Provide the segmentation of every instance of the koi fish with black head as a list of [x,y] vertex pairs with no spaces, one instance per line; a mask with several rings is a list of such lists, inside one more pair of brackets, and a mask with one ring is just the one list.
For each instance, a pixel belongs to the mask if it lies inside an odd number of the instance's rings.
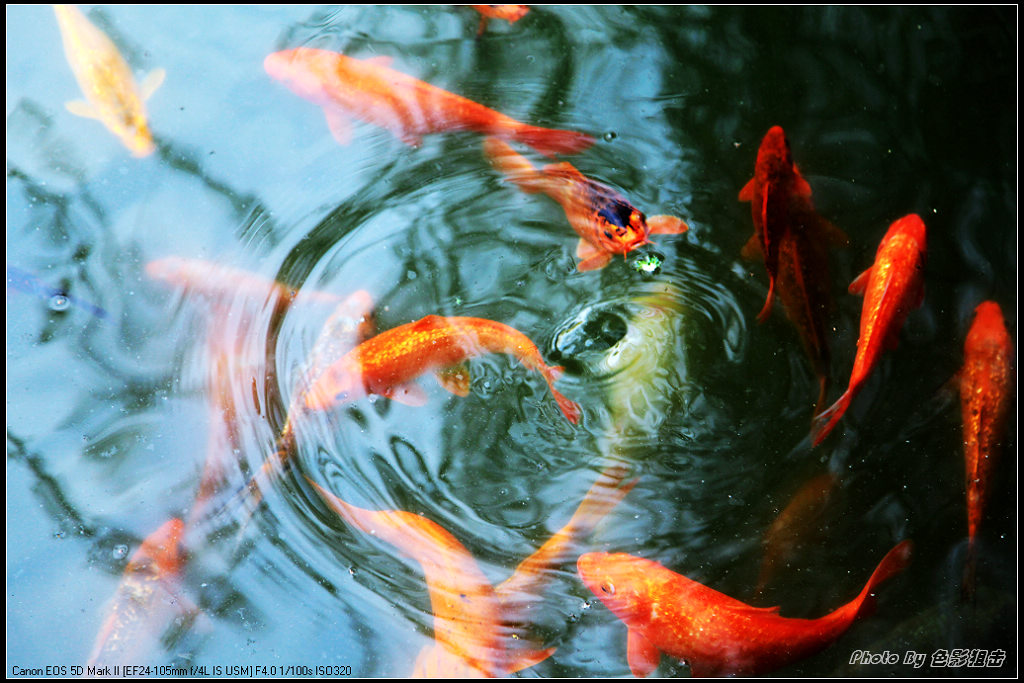
[[586,177],[566,161],[538,169],[503,141],[490,137],[484,141],[484,152],[493,165],[526,193],[544,193],[561,204],[573,229],[581,237],[577,247],[578,271],[585,271],[603,268],[615,254],[625,254],[647,243],[651,234],[680,234],[687,231],[688,226],[681,218],[665,215],[647,217],[614,189]]

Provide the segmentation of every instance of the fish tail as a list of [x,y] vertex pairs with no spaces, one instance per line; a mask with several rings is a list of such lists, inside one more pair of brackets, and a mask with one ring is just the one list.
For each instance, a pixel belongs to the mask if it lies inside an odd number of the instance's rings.
[[901,542],[889,551],[879,564],[856,599],[850,604],[855,606],[852,621],[867,616],[874,610],[874,602],[873,594],[879,585],[903,571],[909,564],[914,544],[909,539]]
[[811,430],[812,445],[817,446],[826,438],[845,413],[853,397],[852,389],[848,389],[831,407],[814,417]]
[[552,157],[559,154],[566,155],[582,152],[594,144],[594,138],[586,134],[578,132],[544,128],[524,124],[510,131],[510,137],[533,148],[545,156]]
[[764,304],[757,317],[757,321],[759,324],[763,324],[771,314],[774,296],[775,278],[770,278],[769,290]]
[[569,399],[559,392],[554,386],[554,382],[563,374],[564,370],[563,366],[545,366],[541,363],[539,368],[548,384],[553,397],[566,418],[573,424],[577,424],[581,416],[582,412],[581,408],[579,404]]
[[523,192],[531,194],[543,191],[545,182],[543,174],[524,157],[511,148],[506,142],[494,137],[487,137],[484,142],[484,152],[491,163],[496,169],[519,187]]

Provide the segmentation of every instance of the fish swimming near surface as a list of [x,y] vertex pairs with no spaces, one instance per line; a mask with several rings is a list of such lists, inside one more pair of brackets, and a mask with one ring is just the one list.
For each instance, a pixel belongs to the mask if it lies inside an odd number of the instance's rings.
[[310,481],[330,507],[350,525],[396,547],[401,554],[418,562],[424,573],[434,618],[435,644],[424,648],[415,661],[413,676],[438,677],[458,677],[505,676],[537,664],[551,655],[556,648],[537,649],[518,636],[512,624],[522,623],[526,604],[539,599],[557,566],[570,559],[578,541],[592,530],[631,489],[635,482],[620,485],[626,472],[624,468],[610,467],[598,477],[567,524],[518,566],[511,577],[495,588],[491,585],[468,550],[447,530],[422,516],[404,511],[371,511],[351,505]]
[[362,60],[329,51],[311,48],[297,48],[269,54],[263,64],[269,76],[284,82],[296,94],[322,107],[332,134],[339,143],[348,144],[351,138],[349,118],[353,117],[385,128],[411,147],[419,147],[423,135],[443,132],[472,131],[519,141],[548,156],[579,153],[595,142],[591,136],[577,132],[542,128],[522,123],[473,101],[389,68],[391,58],[379,57]]
[[465,361],[472,357],[489,353],[511,354],[527,368],[538,371],[547,383],[554,399],[567,419],[574,424],[578,422],[581,412],[580,406],[554,389],[554,382],[562,373],[561,366],[547,367],[534,343],[516,329],[495,321],[479,318],[430,315],[417,321],[394,328],[366,340],[328,367],[313,383],[305,398],[306,409],[320,410],[370,394],[376,394],[410,405],[424,405],[426,394],[412,380],[431,369],[443,388],[459,396],[469,395],[470,373]]
[[296,290],[277,281],[263,277],[241,269],[205,260],[171,256],[151,261],[146,264],[145,271],[150,278],[173,286],[182,288],[220,303],[238,297],[245,297],[256,303],[264,303],[273,296],[289,301],[300,299],[304,302],[338,304],[343,298],[335,294],[313,290]]
[[837,402],[814,418],[811,435],[814,447],[820,444],[828,435],[844,414],[853,398],[861,389],[880,359],[884,348],[892,349],[896,347],[900,330],[911,310],[921,305],[924,295],[924,280],[923,276],[926,254],[926,226],[918,215],[911,214],[893,222],[878,248],[873,266],[859,275],[849,286],[850,293],[864,296],[857,350],[848,387]]
[[471,5],[471,7],[479,13],[481,17],[477,33],[478,36],[482,34],[486,28],[487,23],[490,18],[506,20],[510,23],[514,23],[525,16],[529,11],[529,7],[525,5]]
[[[758,151],[754,176],[740,191],[738,200],[751,202],[751,212],[755,233],[744,248],[744,255],[749,257],[758,251],[762,254],[769,279],[769,291],[764,305],[758,316],[758,322],[763,322],[770,316],[779,270],[780,249],[784,236],[793,229],[827,227],[814,210],[811,200],[811,189],[793,161],[787,137],[780,126],[773,126],[764,137]],[[846,238],[839,233],[832,239],[841,243]]]
[[1014,378],[1013,373],[1013,343],[1007,330],[1000,305],[993,301],[985,301],[976,307],[973,321],[967,336],[964,349],[964,364],[960,372],[960,390],[966,475],[968,535],[968,551],[963,587],[965,595],[973,595],[976,557],[976,540],[992,480],[995,466],[1011,409]]
[[197,611],[196,607],[183,596],[179,581],[185,558],[179,546],[184,530],[184,523],[179,518],[172,518],[145,539],[129,560],[87,663],[91,666],[147,661],[153,656],[163,634],[177,620]]
[[603,268],[615,254],[625,254],[649,242],[649,234],[682,234],[689,228],[683,220],[673,216],[661,215],[647,217],[614,189],[586,177],[567,162],[551,164],[539,169],[501,140],[489,136],[484,142],[485,154],[496,168],[526,193],[543,193],[555,200],[563,207],[570,224],[580,238],[577,248],[578,270],[585,271]]
[[827,472],[818,475],[804,483],[778,515],[765,533],[763,539],[764,555],[754,595],[761,595],[779,568],[790,565],[799,549],[821,534],[823,515],[838,485],[837,476]]
[[144,103],[162,83],[166,75],[164,69],[155,69],[137,86],[131,70],[112,41],[94,25],[74,5],[55,5],[54,8],[62,36],[66,57],[87,100],[70,102],[66,106],[72,114],[100,120],[137,157],[144,157],[156,150],[147,119]]
[[645,677],[656,669],[662,652],[688,663],[693,677],[736,675],[749,676],[767,673],[816,653],[838,639],[856,620],[869,614],[874,607],[874,593],[880,584],[904,569],[909,563],[912,546],[911,541],[902,541],[882,559],[857,598],[818,620],[780,617],[778,607],[760,608],[751,606],[673,572],[656,562],[626,554],[590,553],[579,557],[578,570],[584,583],[628,627],[627,648],[629,667],[636,677]]

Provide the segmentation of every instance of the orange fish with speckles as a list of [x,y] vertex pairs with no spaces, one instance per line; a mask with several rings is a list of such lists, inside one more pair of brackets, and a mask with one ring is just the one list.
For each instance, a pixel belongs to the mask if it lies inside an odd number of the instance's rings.
[[179,580],[184,561],[179,545],[185,527],[181,519],[172,518],[145,539],[130,559],[88,661],[90,666],[138,661],[143,661],[152,655],[163,633],[176,619],[196,610],[195,606],[183,598]]
[[391,58],[379,57],[362,60],[324,50],[309,48],[296,48],[270,54],[263,63],[269,76],[284,82],[292,91],[322,107],[332,134],[339,143],[347,145],[351,138],[349,116],[386,128],[409,146],[419,147],[423,135],[443,132],[472,131],[519,141],[548,156],[577,153],[591,146],[594,140],[591,136],[577,132],[542,128],[523,123],[473,101],[389,68]]
[[693,677],[736,675],[751,676],[769,672],[818,652],[839,638],[853,623],[873,609],[873,595],[878,585],[904,569],[910,561],[911,541],[902,541],[884,557],[856,599],[818,620],[780,617],[778,607],[762,608],[753,607],[678,574],[655,562],[626,554],[590,553],[579,557],[578,570],[584,583],[628,627],[627,652],[630,669],[636,677],[645,677],[656,669],[662,652],[688,663]]
[[470,383],[469,370],[465,363],[468,358],[488,353],[510,354],[526,367],[541,373],[561,411],[570,422],[577,423],[581,413],[580,406],[554,389],[554,381],[563,373],[560,366],[550,367],[545,364],[536,346],[521,332],[501,323],[480,318],[429,315],[417,321],[394,328],[368,339],[327,368],[313,383],[304,401],[307,409],[324,409],[372,393],[411,405],[423,405],[427,397],[412,380],[428,370],[434,370],[440,384],[447,390],[459,396],[468,395]]
[[150,73],[139,87],[136,83],[131,70],[111,40],[95,26],[74,5],[55,5],[54,9],[61,32],[66,57],[87,100],[69,102],[66,109],[79,116],[98,119],[137,157],[147,156],[156,149],[148,123],[144,103],[164,81],[165,71],[159,68]]
[[615,254],[625,254],[647,243],[651,234],[682,234],[689,228],[683,220],[673,216],[663,215],[647,217],[614,189],[586,177],[566,161],[538,169],[504,142],[495,138],[487,138],[484,143],[484,152],[495,167],[526,193],[544,193],[561,204],[573,229],[580,237],[577,250],[579,272],[603,268]]
[[404,511],[370,511],[349,504],[310,481],[331,508],[349,524],[396,547],[401,554],[418,561],[424,573],[434,617],[435,644],[423,649],[415,661],[413,676],[442,677],[505,676],[544,661],[556,648],[534,649],[518,636],[512,624],[521,623],[529,601],[539,599],[555,568],[569,559],[577,541],[592,530],[631,489],[635,482],[620,486],[626,471],[621,466],[611,466],[598,477],[567,524],[517,567],[513,575],[497,587],[491,585],[468,550],[448,531],[422,516]]
[[835,404],[814,418],[811,436],[815,447],[825,439],[844,414],[853,398],[861,389],[880,359],[884,349],[896,348],[900,330],[911,310],[921,305],[924,294],[924,269],[926,253],[926,226],[918,215],[911,214],[893,222],[877,250],[874,265],[857,277],[849,287],[850,294],[864,294],[864,300],[856,355],[848,387]]
[[963,367],[960,372],[960,389],[966,474],[968,532],[968,557],[965,572],[964,589],[967,594],[973,593],[975,565],[975,544],[1000,446],[1004,437],[1012,403],[1013,379],[1013,343],[1006,328],[1001,308],[996,302],[986,301],[976,306],[974,318],[965,342]]

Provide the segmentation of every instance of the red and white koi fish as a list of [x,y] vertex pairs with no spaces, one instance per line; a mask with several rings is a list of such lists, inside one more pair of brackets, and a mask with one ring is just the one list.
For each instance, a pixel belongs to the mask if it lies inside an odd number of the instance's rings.
[[689,228],[683,220],[673,216],[659,215],[648,218],[612,188],[586,177],[566,161],[538,169],[503,141],[490,137],[484,140],[484,152],[493,165],[526,193],[544,193],[561,204],[573,229],[581,237],[577,247],[578,271],[585,271],[603,268],[615,254],[625,254],[649,242],[649,234],[682,234]]
[[420,515],[402,511],[370,511],[349,504],[310,481],[331,508],[349,524],[396,547],[401,554],[418,562],[423,570],[434,616],[435,644],[424,649],[416,659],[413,676],[454,677],[504,676],[537,664],[552,654],[556,648],[536,649],[528,647],[509,624],[522,623],[525,603],[539,598],[557,566],[569,559],[578,540],[589,533],[631,489],[635,482],[620,486],[626,469],[614,465],[599,476],[567,524],[541,547],[519,565],[512,576],[496,588],[491,585],[468,550],[448,531]]
[[386,128],[407,144],[414,147],[421,145],[423,135],[466,130],[517,140],[548,156],[577,153],[591,146],[594,140],[591,136],[577,132],[542,128],[522,123],[473,101],[389,68],[391,58],[379,57],[363,60],[324,50],[309,48],[297,48],[270,54],[264,61],[265,71],[274,78],[282,81],[296,94],[322,107],[332,134],[339,143],[347,145],[351,138],[349,116]]
[[811,655],[825,648],[841,636],[855,620],[867,615],[873,608],[875,591],[878,585],[904,569],[910,561],[911,541],[902,541],[884,557],[856,599],[818,620],[780,617],[778,607],[762,608],[753,607],[678,574],[653,561],[626,554],[590,553],[579,557],[578,570],[584,583],[628,628],[627,650],[629,665],[634,676],[645,677],[657,668],[661,652],[687,662],[694,677],[734,675],[751,676],[769,672]]
[[567,419],[574,424],[578,422],[581,412],[579,405],[565,397],[554,388],[554,381],[563,373],[560,366],[551,367],[545,364],[536,346],[521,332],[501,323],[481,318],[428,316],[417,321],[391,329],[365,341],[333,364],[316,380],[306,395],[305,408],[320,410],[370,394],[376,394],[411,405],[422,405],[427,398],[413,380],[426,371],[433,370],[443,388],[459,396],[468,395],[470,380],[469,371],[464,361],[471,357],[489,353],[510,354],[526,367],[541,373],[548,385],[553,397]]
[[72,114],[100,120],[137,157],[144,157],[156,150],[147,120],[144,103],[162,83],[165,77],[164,69],[153,70],[143,81],[141,85],[137,85],[130,69],[112,41],[96,27],[74,5],[55,5],[54,8],[61,32],[66,56],[80,86],[88,101],[68,102],[67,108]]
[[896,348],[899,332],[911,310],[920,306],[924,295],[923,272],[926,254],[926,226],[917,214],[911,214],[893,222],[877,250],[874,265],[856,278],[849,287],[850,293],[864,295],[857,350],[848,388],[835,404],[814,418],[811,435],[815,447],[823,441],[842,417],[853,398],[861,389],[881,357],[883,350]]
[[184,561],[184,557],[179,547],[184,528],[182,520],[173,517],[145,539],[130,559],[88,661],[89,665],[118,664],[130,661],[148,661],[164,632],[176,619],[196,610],[195,606],[183,598],[179,580]]
[[1001,308],[996,302],[986,301],[976,306],[974,318],[965,342],[963,367],[960,372],[960,390],[966,475],[968,536],[968,557],[965,570],[964,590],[967,595],[974,593],[975,544],[995,466],[1012,405],[1014,347],[1005,325]]

